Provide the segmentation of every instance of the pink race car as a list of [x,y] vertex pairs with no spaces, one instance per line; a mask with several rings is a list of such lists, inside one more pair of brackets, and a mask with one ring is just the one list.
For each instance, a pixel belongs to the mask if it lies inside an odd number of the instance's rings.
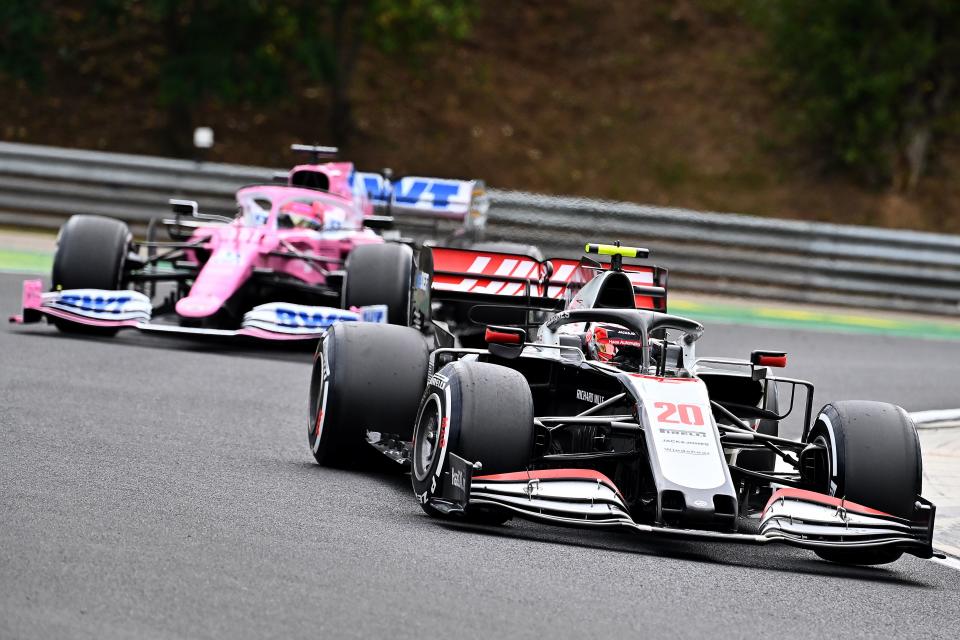
[[463,221],[466,232],[483,228],[488,204],[483,182],[409,177],[394,182],[381,174],[356,172],[351,162],[317,162],[336,149],[295,145],[294,149],[313,153],[315,163],[297,166],[285,176],[287,184],[253,185],[238,190],[236,219],[199,213],[196,201],[170,200],[175,218],[163,220],[172,241],[158,241],[153,223],[146,241],[135,241],[125,222],[105,217],[81,215],[71,217],[60,230],[53,266],[51,291],[46,292],[40,279],[24,282],[23,313],[10,321],[30,324],[46,317],[64,332],[110,335],[125,327],[148,331],[289,340],[318,339],[334,322],[359,320],[417,326],[426,315],[420,307],[428,302],[429,278],[422,275],[416,253],[407,243],[386,241],[376,230],[390,226],[392,213],[414,212]]

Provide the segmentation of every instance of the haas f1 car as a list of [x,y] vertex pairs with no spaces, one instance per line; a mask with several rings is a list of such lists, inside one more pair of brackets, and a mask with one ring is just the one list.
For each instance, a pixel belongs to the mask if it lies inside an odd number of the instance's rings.
[[[378,452],[409,468],[416,499],[429,516],[499,524],[515,516],[559,525],[626,529],[644,534],[796,545],[837,563],[882,565],[906,553],[931,558],[935,506],[921,496],[921,456],[915,425],[901,407],[879,402],[847,401],[831,403],[812,415],[812,383],[774,374],[787,363],[786,353],[757,350],[748,360],[697,358],[694,349],[704,329],[698,322],[666,313],[666,271],[657,267],[624,263],[624,257],[646,258],[647,251],[611,245],[587,245],[587,252],[610,256],[603,263],[592,259],[533,262],[524,257],[442,249],[433,254],[430,290],[435,299],[473,301],[472,318],[479,323],[490,310],[501,319],[508,308],[517,315],[512,325],[486,327],[484,349],[460,349],[437,321],[427,333],[406,327],[354,323],[336,325],[321,342],[314,361],[308,428],[308,443],[319,465],[362,468],[376,461]],[[783,438],[780,427],[793,412],[803,423],[800,439]],[[527,314],[549,312],[541,323],[526,323]]]
[[[295,150],[312,152],[314,164],[299,165],[282,177],[286,184],[252,185],[236,192],[238,215],[234,218],[199,213],[196,202],[171,199],[174,217],[160,221],[172,240],[156,240],[158,225],[151,223],[146,241],[134,241],[125,222],[98,216],[72,216],[60,230],[54,259],[51,291],[44,292],[41,280],[24,282],[23,314],[10,319],[16,322],[35,322],[47,316],[61,331],[112,335],[126,326],[144,331],[249,337],[276,340],[317,339],[334,322],[363,320],[416,326],[414,293],[417,269],[415,252],[406,243],[388,242],[376,232],[392,224],[393,215],[414,212],[433,218],[463,220],[463,236],[477,236],[484,226],[488,202],[483,182],[411,177],[392,181],[382,174],[356,172],[349,162],[319,162],[321,156],[337,152],[332,148],[294,145]],[[154,307],[159,283],[162,301]]]

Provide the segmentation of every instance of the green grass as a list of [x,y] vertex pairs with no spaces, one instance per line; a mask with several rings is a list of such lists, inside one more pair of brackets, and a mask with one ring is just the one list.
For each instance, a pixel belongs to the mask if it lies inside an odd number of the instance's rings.
[[825,311],[771,306],[767,303],[750,304],[746,303],[732,305],[688,300],[672,298],[668,309],[673,313],[687,316],[708,325],[712,322],[731,323],[741,325],[833,331],[867,334],[900,336],[933,339],[960,340],[960,321],[945,320],[941,321],[924,318],[913,319],[906,317],[884,317],[860,310],[840,311],[833,310]]
[[52,267],[52,254],[44,252],[6,249],[0,249],[0,271],[31,273],[49,273]]

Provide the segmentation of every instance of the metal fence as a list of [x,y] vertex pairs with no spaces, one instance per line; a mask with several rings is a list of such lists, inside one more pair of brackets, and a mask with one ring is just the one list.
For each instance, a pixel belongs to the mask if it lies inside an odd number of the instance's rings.
[[[491,191],[489,237],[539,245],[548,255],[576,256],[584,242],[621,240],[625,244],[649,247],[656,262],[670,268],[672,288],[730,295],[960,315],[960,236],[773,219],[506,191]],[[115,216],[141,226],[152,217],[166,213],[168,197],[185,197],[199,201],[204,211],[229,214],[234,210],[233,193],[242,184],[270,181],[275,169],[6,143],[0,143],[0,224],[57,228],[69,214],[86,213]],[[436,223],[433,218],[404,215],[398,222],[401,229],[416,236],[443,235],[452,230],[451,223]]]

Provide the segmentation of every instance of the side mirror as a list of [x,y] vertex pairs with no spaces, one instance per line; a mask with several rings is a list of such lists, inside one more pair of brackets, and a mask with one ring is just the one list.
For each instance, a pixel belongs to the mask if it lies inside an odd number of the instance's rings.
[[171,206],[172,212],[178,216],[185,215],[192,217],[197,217],[198,213],[198,205],[197,201],[176,199],[170,199],[169,203]]
[[756,350],[751,353],[750,361],[754,366],[769,367],[776,367],[781,368],[787,366],[787,353],[778,351]]
[[526,340],[526,330],[515,327],[495,326],[491,325],[486,328],[485,333],[485,341],[487,342],[490,353],[496,356],[507,359],[513,359],[518,357],[523,350]]
[[190,200],[170,199],[169,203],[176,217],[178,225],[180,216],[188,215],[199,220],[205,220],[215,222],[228,223],[233,222],[231,218],[224,216],[208,214],[203,214],[198,211],[198,202]]

